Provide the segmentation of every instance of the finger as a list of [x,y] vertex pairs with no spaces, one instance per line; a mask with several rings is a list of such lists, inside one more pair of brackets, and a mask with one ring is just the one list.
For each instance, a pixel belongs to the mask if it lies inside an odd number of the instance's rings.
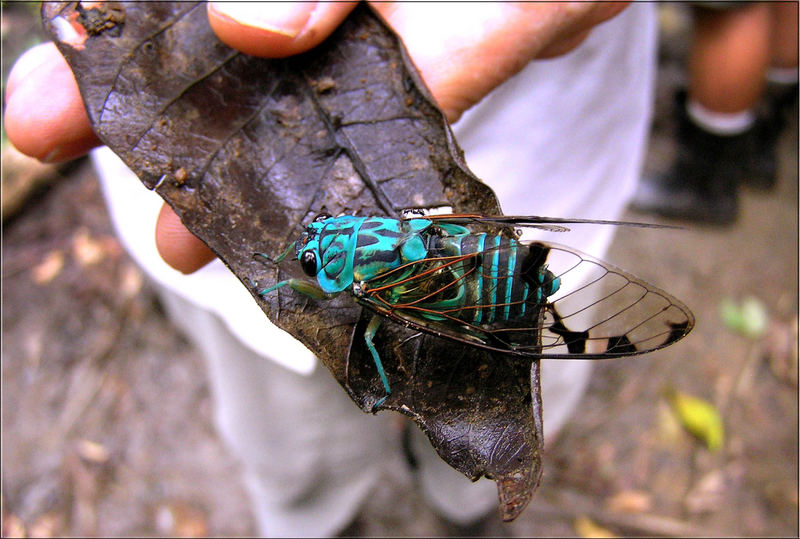
[[412,59],[449,121],[454,122],[466,110],[533,60],[566,52],[580,43],[590,28],[625,8],[623,3],[548,2],[544,3],[461,3],[454,7],[451,3],[416,3],[395,2],[372,4],[403,39]]
[[9,140],[21,152],[46,162],[56,162],[68,160],[84,154],[92,148],[101,144],[92,130],[74,77],[66,62],[53,43],[46,43],[34,47],[17,60],[9,76],[6,93],[5,127]]
[[321,43],[344,19],[358,2],[272,2],[258,3],[236,2],[209,2],[208,7],[209,24],[221,40],[230,46],[251,55],[274,58],[284,57],[304,52]]
[[200,240],[190,232],[181,222],[170,206],[164,204],[159,214],[156,227],[156,246],[163,260],[173,268],[186,274],[191,273],[203,267],[215,258],[214,253]]

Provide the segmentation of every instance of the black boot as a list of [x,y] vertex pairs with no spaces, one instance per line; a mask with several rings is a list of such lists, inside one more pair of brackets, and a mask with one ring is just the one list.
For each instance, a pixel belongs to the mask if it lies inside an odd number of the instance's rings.
[[798,103],[798,83],[788,84],[781,84],[768,81],[766,91],[766,116],[770,121],[776,131],[779,132],[786,126],[788,115],[792,114],[796,115],[796,107]]
[[786,85],[769,83],[759,113],[759,118],[756,125],[758,135],[755,141],[749,168],[745,181],[747,186],[763,190],[769,190],[775,186],[777,177],[777,166],[776,151],[778,139],[786,126],[788,117],[793,112],[796,116],[796,108],[798,97],[798,84]]
[[775,171],[773,146],[770,160],[761,146],[761,128],[758,123],[746,132],[731,136],[722,136],[707,132],[692,122],[686,111],[686,91],[679,91],[676,96],[676,108],[679,118],[677,159],[667,173],[642,179],[631,206],[638,211],[655,213],[667,217],[723,225],[733,223],[738,212],[737,191],[738,185],[758,175],[774,179]]

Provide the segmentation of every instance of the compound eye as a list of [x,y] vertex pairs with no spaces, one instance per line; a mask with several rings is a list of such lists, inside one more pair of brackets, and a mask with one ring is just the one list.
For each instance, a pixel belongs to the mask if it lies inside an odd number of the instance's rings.
[[322,212],[315,217],[314,222],[319,222],[324,221],[331,218],[331,215],[325,212]]
[[315,277],[317,274],[317,259],[316,254],[312,251],[305,251],[301,256],[300,263],[304,273],[310,277]]

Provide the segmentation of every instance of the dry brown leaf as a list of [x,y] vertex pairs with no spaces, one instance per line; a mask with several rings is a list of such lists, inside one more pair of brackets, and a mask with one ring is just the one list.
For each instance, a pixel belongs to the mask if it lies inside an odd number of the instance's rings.
[[77,445],[77,451],[81,458],[89,462],[97,464],[102,464],[108,461],[110,456],[109,450],[101,444],[87,439],[80,439]]
[[608,500],[607,505],[609,510],[617,512],[634,513],[640,513],[650,511],[652,507],[652,498],[650,494],[646,492],[637,490],[625,490],[618,493]]
[[718,509],[723,501],[726,484],[723,472],[719,470],[713,470],[701,478],[695,487],[690,490],[685,499],[685,505],[687,510],[691,513],[705,513],[712,512]]
[[77,261],[80,266],[86,266],[95,264],[104,258],[105,252],[102,242],[92,238],[88,229],[82,226],[73,237],[72,242],[72,256]]
[[137,295],[141,290],[143,283],[143,276],[140,270],[132,265],[125,265],[122,270],[120,281],[119,289],[123,297],[127,298],[131,298]]
[[161,534],[182,537],[205,537],[209,534],[208,524],[205,512],[185,502],[179,501],[172,501],[164,504],[158,507],[156,514],[156,528]]
[[63,268],[65,259],[64,253],[59,250],[53,250],[46,256],[42,262],[32,268],[31,272],[33,281],[39,285],[44,285],[50,282],[57,277]]

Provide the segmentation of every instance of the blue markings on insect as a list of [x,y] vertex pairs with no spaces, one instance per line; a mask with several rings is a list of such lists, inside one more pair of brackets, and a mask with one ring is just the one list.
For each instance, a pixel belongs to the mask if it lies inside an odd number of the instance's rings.
[[[567,247],[539,242],[522,242],[506,236],[501,227],[517,225],[538,227],[547,218],[527,217],[441,216],[407,219],[319,215],[274,262],[279,263],[293,253],[312,282],[293,278],[258,291],[261,298],[285,285],[313,299],[329,299],[347,289],[358,303],[375,312],[364,333],[364,342],[371,355],[386,394],[373,405],[374,412],[392,392],[374,338],[384,317],[421,331],[498,352],[533,358],[603,358],[645,353],[668,345],[687,335],[695,323],[692,314],[679,300],[619,269]],[[473,223],[497,228],[497,233],[474,232],[465,226]],[[586,270],[586,279],[576,277],[576,269]],[[570,288],[562,291],[567,276]],[[577,330],[568,328],[567,324],[580,326]]]
[[[475,294],[477,298],[481,298],[483,296],[484,284],[483,272],[479,272],[476,278],[475,289]],[[483,309],[478,308],[474,310],[473,324],[480,324],[483,316]],[[478,252],[483,252],[485,245],[486,235],[482,233],[478,239],[476,248]]]
[[[293,279],[281,282],[259,292],[262,297],[283,285],[317,299],[329,298],[349,288],[357,300],[385,316],[411,317],[424,328],[434,322],[463,327],[460,331],[489,326],[499,320],[506,321],[513,315],[521,317],[529,308],[531,286],[535,286],[535,301],[539,303],[559,287],[554,280],[546,288],[542,280],[545,274],[538,269],[539,283],[534,283],[515,278],[520,271],[517,253],[519,243],[497,235],[474,234],[467,228],[456,224],[419,218],[404,220],[379,217],[331,216],[323,215],[308,225],[303,233],[275,262],[280,262],[293,249],[305,273],[316,280],[316,291],[310,283]],[[373,358],[387,395],[392,393],[379,356],[372,339],[380,326],[380,318],[375,317],[365,332],[365,342]],[[490,261],[487,267],[483,266],[484,257]],[[374,405],[382,404],[385,397]]]
[[[501,239],[499,236],[488,238],[490,242],[487,246],[487,250],[490,254],[491,262],[489,270],[489,275],[498,275],[498,265],[500,252],[497,248],[500,244]],[[497,289],[501,282],[498,280],[495,285],[490,287],[490,296],[488,299],[487,304],[493,306],[497,303]],[[491,307],[488,311],[487,323],[490,323],[494,321],[496,308]]]

